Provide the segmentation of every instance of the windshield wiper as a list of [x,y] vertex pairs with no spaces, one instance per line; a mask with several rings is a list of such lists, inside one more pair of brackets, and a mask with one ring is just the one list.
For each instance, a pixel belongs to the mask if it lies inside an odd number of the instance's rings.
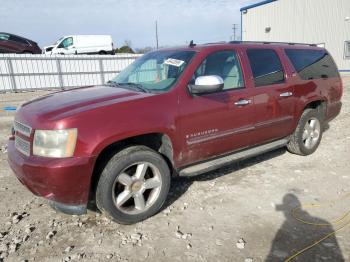
[[129,87],[135,88],[142,91],[143,92],[148,93],[149,91],[149,90],[145,88],[140,84],[129,82],[127,83],[117,83],[120,85],[125,85]]
[[129,82],[125,83],[119,83],[111,81],[108,81],[107,84],[111,86],[126,88],[135,90],[136,89],[145,93],[149,93],[149,90],[145,88],[140,84],[133,83]]

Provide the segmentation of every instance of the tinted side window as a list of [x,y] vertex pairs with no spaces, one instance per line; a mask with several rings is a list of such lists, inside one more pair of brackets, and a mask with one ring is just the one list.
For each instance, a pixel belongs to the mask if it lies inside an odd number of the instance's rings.
[[11,35],[9,38],[9,40],[19,43],[26,45],[28,45],[28,42],[24,39]]
[[302,79],[307,80],[325,78],[334,77],[338,77],[339,75],[337,68],[331,56],[324,50],[312,50],[290,49],[286,49],[285,51],[288,57],[296,70]]
[[200,76],[204,76],[215,75],[222,77],[224,84],[224,90],[231,89],[240,88],[244,86],[243,81],[241,66],[235,51],[221,51],[209,54],[206,58],[201,64],[196,71],[192,79],[194,79]]
[[261,86],[277,84],[284,82],[284,73],[281,62],[277,54],[274,50],[270,49],[248,49],[247,52],[248,57],[251,67],[254,79],[255,86]]

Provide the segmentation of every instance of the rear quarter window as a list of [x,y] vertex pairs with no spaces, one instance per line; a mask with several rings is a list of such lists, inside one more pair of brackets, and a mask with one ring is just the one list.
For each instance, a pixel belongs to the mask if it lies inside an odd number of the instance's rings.
[[339,77],[339,74],[336,66],[332,58],[329,53],[325,50],[314,50],[292,49],[286,49],[285,52],[295,69],[303,80],[308,80],[324,78]]
[[11,35],[9,38],[10,41],[12,41],[25,45],[29,45],[29,44],[26,40],[16,36]]

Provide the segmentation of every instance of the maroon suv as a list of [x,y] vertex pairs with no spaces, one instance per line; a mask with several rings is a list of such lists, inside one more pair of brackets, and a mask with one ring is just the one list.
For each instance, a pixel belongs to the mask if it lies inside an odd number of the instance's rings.
[[316,150],[321,140],[324,125],[339,114],[341,108],[342,82],[332,57],[325,49],[310,45],[279,43],[253,43],[233,42],[222,44],[212,44],[160,50],[144,55],[103,86],[86,87],[54,93],[23,104],[16,114],[13,132],[8,144],[9,163],[19,180],[35,194],[47,198],[53,208],[69,214],[85,214],[89,198],[94,198],[99,209],[117,222],[128,224],[137,222],[155,214],[162,206],[167,197],[172,176],[188,176],[203,173],[244,158],[250,157],[285,146],[290,152],[301,155],[309,155]]
[[33,54],[40,54],[43,52],[42,51],[36,42],[33,41],[19,36],[7,33],[0,32],[0,53],[12,53]]

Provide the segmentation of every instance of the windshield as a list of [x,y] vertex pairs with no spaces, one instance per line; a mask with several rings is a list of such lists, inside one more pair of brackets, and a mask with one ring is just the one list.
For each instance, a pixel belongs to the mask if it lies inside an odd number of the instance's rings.
[[132,85],[137,85],[147,91],[165,91],[170,89],[177,80],[188,64],[194,55],[195,51],[156,51],[144,55],[131,64],[109,82],[115,84],[120,84],[121,86],[125,86],[125,84]]
[[54,44],[55,45],[59,44],[63,39],[65,37],[62,37],[58,39]]

